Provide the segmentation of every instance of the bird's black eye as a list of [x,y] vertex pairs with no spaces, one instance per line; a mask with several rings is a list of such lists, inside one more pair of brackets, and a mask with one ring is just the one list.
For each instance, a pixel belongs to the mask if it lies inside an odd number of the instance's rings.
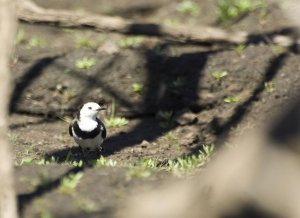
[[92,108],[93,107],[89,107],[87,108],[91,110]]

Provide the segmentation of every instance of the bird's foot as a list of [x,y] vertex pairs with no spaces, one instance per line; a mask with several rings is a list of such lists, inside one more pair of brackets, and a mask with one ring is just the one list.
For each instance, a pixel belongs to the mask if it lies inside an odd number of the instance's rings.
[[87,166],[91,165],[91,166],[95,163],[95,159],[96,160],[100,157],[100,153],[99,149],[96,149],[84,148],[82,149],[83,159],[84,162]]

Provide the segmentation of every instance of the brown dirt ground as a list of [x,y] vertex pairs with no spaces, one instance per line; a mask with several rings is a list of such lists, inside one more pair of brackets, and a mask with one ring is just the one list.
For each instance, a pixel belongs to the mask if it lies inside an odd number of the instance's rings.
[[[151,157],[162,161],[197,152],[203,144],[211,144],[232,134],[239,134],[268,120],[290,100],[300,85],[300,64],[298,55],[293,51],[259,41],[251,43],[240,53],[234,47],[221,45],[213,46],[179,44],[164,39],[144,37],[142,42],[134,48],[123,48],[119,46],[121,40],[127,37],[119,34],[94,32],[90,30],[73,30],[40,25],[20,24],[19,29],[24,31],[25,35],[17,47],[12,65],[13,79],[14,83],[10,106],[10,129],[9,136],[14,152],[16,163],[29,156],[36,160],[54,156],[57,163],[42,165],[35,164],[16,166],[17,190],[21,217],[46,217],[48,212],[54,217],[111,217],[118,204],[129,195],[158,185],[171,175],[162,171],[153,171],[148,178],[127,176],[130,169],[115,167],[101,167],[75,168],[64,161],[69,151],[75,160],[81,159],[81,153],[68,133],[68,124],[60,119],[74,114],[80,104],[89,101],[101,102],[110,109],[102,115],[103,119],[110,114],[112,102],[116,101],[116,115],[129,118],[129,124],[123,127],[108,129],[108,137],[104,145],[103,155],[119,162],[135,163],[142,157]],[[209,0],[197,0],[201,10],[198,16],[183,15],[175,10],[179,1],[165,0],[113,0],[109,1],[99,0],[82,1],[76,0],[36,0],[43,7],[71,9],[84,13],[89,12],[123,16],[141,22],[145,21],[166,22],[171,20],[196,26],[200,24],[216,25],[215,4]],[[274,34],[287,30],[291,24],[283,16],[278,6],[272,4],[266,8],[255,11],[234,22],[227,24],[226,28],[248,31],[252,33]],[[70,173],[78,171],[83,172],[83,178],[74,192],[62,192],[59,187],[60,180]],[[87,70],[80,70],[75,67],[76,60],[83,57],[92,57],[96,59],[96,65]],[[159,111],[173,111],[172,123],[166,128],[160,125],[164,122],[159,116]],[[76,41],[77,36],[86,36],[95,44],[90,48],[78,48]],[[229,74],[219,81],[212,77],[212,72],[226,70]],[[137,82],[145,84],[142,93],[137,93],[132,90],[132,84]],[[238,102],[226,103],[223,99],[229,96],[239,96]],[[113,54],[103,50],[108,41],[116,50]],[[37,37],[40,42],[38,46],[28,46]],[[175,81],[183,81],[177,87]]]

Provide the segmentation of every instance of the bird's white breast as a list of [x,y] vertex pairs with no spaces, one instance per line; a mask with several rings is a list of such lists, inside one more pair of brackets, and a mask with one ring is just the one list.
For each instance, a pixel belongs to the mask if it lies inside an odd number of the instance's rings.
[[96,128],[98,124],[96,120],[90,119],[80,119],[82,120],[78,121],[78,125],[81,130],[84,131],[88,132],[92,131]]

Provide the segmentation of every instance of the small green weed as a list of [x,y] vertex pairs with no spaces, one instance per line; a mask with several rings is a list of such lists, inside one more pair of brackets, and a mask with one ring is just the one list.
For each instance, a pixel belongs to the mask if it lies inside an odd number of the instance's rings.
[[42,158],[41,160],[36,161],[36,164],[41,165],[47,165],[52,163],[64,161],[66,163],[68,163],[74,166],[75,167],[82,167],[83,165],[83,160],[74,160],[73,156],[71,151],[70,150],[67,154],[66,158],[64,159],[59,160],[59,159],[54,157],[54,156],[49,157],[45,159],[46,158]]
[[165,128],[169,128],[172,127],[173,123],[174,124],[172,119],[173,113],[173,111],[159,111],[158,114],[159,117],[163,119],[163,122],[160,123],[161,127]]
[[157,168],[159,164],[158,160],[149,158],[141,158],[139,161],[138,165],[144,168],[149,168],[153,169]]
[[195,2],[188,0],[184,0],[178,4],[176,8],[177,11],[183,13],[188,14],[193,16],[197,16],[199,14],[200,8]]
[[176,134],[174,132],[170,131],[168,132],[160,138],[163,140],[166,141],[172,141],[176,140]]
[[96,163],[97,166],[100,166],[113,167],[117,165],[117,161],[110,159],[108,159],[102,156],[99,156],[101,157],[97,159],[95,163]]
[[283,46],[279,45],[271,45],[271,48],[274,53],[279,54],[285,51],[287,49]]
[[228,71],[215,71],[210,74],[217,80],[220,81],[222,78],[227,76],[228,75]]
[[15,164],[15,165],[19,166],[32,164],[34,159],[31,157],[26,157],[22,158],[20,161],[16,161]]
[[173,111],[159,111],[158,115],[162,118],[166,120],[171,120],[173,113]]
[[70,162],[72,158],[72,152],[70,151],[69,150],[65,159],[66,162]]
[[235,49],[236,53],[239,55],[241,55],[244,50],[245,50],[246,46],[245,44],[240,44],[236,46]]
[[224,98],[224,102],[228,103],[239,102],[241,100],[239,96],[228,96]]
[[172,83],[173,87],[178,88],[180,88],[184,86],[185,84],[185,80],[181,77],[177,77],[176,80],[175,79]]
[[47,165],[48,164],[57,162],[57,160],[54,156],[50,156],[52,157],[46,159],[44,158],[41,159],[36,161],[35,163],[39,165]]
[[218,20],[221,22],[225,22],[230,20],[244,13],[250,12],[264,5],[264,1],[262,0],[218,0],[217,3],[217,10]]
[[113,116],[109,117],[108,119],[105,119],[105,122],[107,126],[112,128],[119,127],[123,126],[128,124],[129,122],[126,118],[122,117],[111,117]]
[[83,57],[83,58],[76,60],[75,66],[80,69],[89,69],[95,65],[96,63],[96,59],[94,58]]
[[212,155],[214,150],[214,146],[211,144],[206,144],[208,145],[203,145],[203,151],[200,151],[199,154],[195,155],[181,157],[177,158],[174,160],[169,160],[168,163],[167,169],[176,173],[177,172],[190,172],[195,169],[200,167],[207,163],[210,159],[211,155]]
[[128,37],[123,38],[119,41],[118,45],[122,48],[135,48],[139,47],[142,43],[144,39],[143,37],[137,36],[130,36]]
[[17,44],[17,45],[24,41],[25,35],[25,31],[23,29],[19,29],[16,35],[15,44]]
[[190,173],[194,172],[194,170],[198,169],[209,161],[214,151],[214,145],[212,144],[205,144],[207,145],[203,145],[202,150],[197,154],[189,156],[178,157],[178,158],[172,160],[168,160],[166,164],[163,164],[156,159],[148,158],[141,158],[138,163],[134,164],[136,165],[131,167],[134,169],[129,173],[139,176],[144,174],[147,176],[148,173],[146,169],[160,169],[169,171],[174,173],[177,175],[181,175],[186,173]]
[[75,167],[82,167],[83,165],[83,161],[81,160],[77,161],[72,161],[72,165]]
[[43,165],[50,164],[43,158],[41,159],[36,161],[36,164],[39,165]]
[[113,99],[112,103],[110,116],[109,114],[108,118],[105,118],[104,121],[107,126],[107,127],[111,128],[120,127],[128,124],[129,122],[126,118],[122,117],[116,117],[115,114],[115,102]]
[[83,173],[74,173],[70,174],[62,178],[60,187],[61,191],[66,192],[68,192],[76,188],[80,181],[83,176]]
[[54,217],[51,213],[47,211],[43,211],[42,213],[41,211],[40,218],[54,218]]
[[81,35],[76,35],[75,38],[75,42],[77,47],[82,47],[91,48],[95,47],[95,42],[91,40],[91,38],[90,37],[86,35],[82,35],[80,34]]
[[44,39],[43,41],[40,37],[34,36],[30,38],[27,44],[27,48],[40,47],[41,47],[45,44]]
[[202,146],[202,150],[197,154],[189,156],[185,156],[170,160],[163,164],[162,162],[157,159],[145,157],[139,159],[139,161],[134,164],[130,163],[124,163],[120,164],[116,161],[106,158],[102,156],[97,160],[95,162],[96,166],[105,166],[112,167],[117,166],[128,167],[127,175],[129,178],[136,177],[148,177],[152,174],[150,170],[166,170],[174,173],[175,174],[180,176],[185,174],[194,172],[194,171],[207,163],[212,155],[214,151],[214,144],[207,144]]
[[133,83],[132,86],[133,91],[137,93],[141,93],[143,91],[144,87],[144,85],[140,83]]
[[275,86],[274,82],[270,81],[271,82],[265,82],[264,85],[266,91],[270,93],[274,91],[275,90]]

